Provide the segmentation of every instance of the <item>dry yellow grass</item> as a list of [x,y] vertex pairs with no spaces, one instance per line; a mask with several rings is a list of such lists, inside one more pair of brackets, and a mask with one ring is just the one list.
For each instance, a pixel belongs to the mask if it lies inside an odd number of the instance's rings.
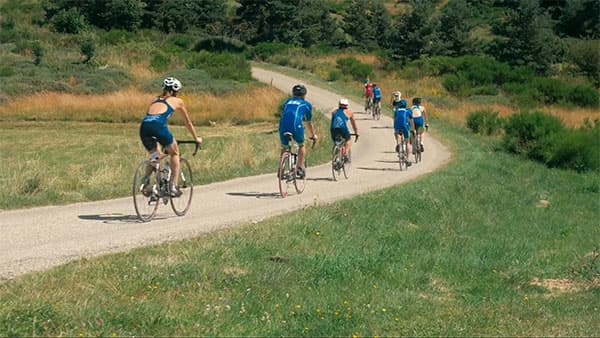
[[[7,104],[0,106],[0,119],[9,120],[54,120],[77,121],[98,121],[117,122],[136,121],[141,119],[148,105],[157,93],[147,93],[134,88],[102,95],[82,95],[54,92],[45,92],[29,96],[11,99]],[[252,121],[271,120],[283,95],[280,91],[268,87],[253,87],[243,92],[218,96],[211,94],[183,94],[182,97],[185,101],[192,118],[197,123],[204,123],[208,121],[222,121],[226,120],[243,121]]]

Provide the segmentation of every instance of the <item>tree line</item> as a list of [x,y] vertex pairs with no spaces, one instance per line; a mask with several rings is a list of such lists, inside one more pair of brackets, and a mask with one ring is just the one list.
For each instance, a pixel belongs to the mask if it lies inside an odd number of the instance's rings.
[[[77,34],[89,25],[107,30],[120,29],[131,31],[141,29],[157,29],[166,33],[194,33],[228,38],[254,45],[263,42],[274,42],[303,47],[326,46],[337,48],[353,47],[371,51],[382,51],[400,63],[430,56],[490,55],[507,64],[531,67],[541,74],[547,74],[553,65],[567,59],[578,66],[598,83],[597,76],[599,66],[596,39],[600,38],[600,1],[594,0],[555,1],[551,0],[451,0],[444,4],[439,0],[396,0],[392,6],[403,6],[404,10],[392,16],[383,0],[240,0],[233,2],[226,0],[44,0],[45,19],[58,31]],[[577,43],[568,43],[575,38]]]

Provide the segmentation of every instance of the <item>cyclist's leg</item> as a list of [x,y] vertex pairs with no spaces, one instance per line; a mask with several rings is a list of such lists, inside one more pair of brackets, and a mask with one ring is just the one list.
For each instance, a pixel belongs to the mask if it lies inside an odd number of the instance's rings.
[[298,153],[298,160],[296,164],[296,168],[302,168],[303,170],[304,161],[306,154],[306,150],[304,146],[304,129],[302,128],[297,128],[293,133],[293,137],[294,141],[298,144],[299,148]]
[[171,183],[175,185],[177,181],[178,182],[179,177],[180,159],[180,155],[177,142],[174,139],[170,146],[165,147],[170,156],[171,164]]

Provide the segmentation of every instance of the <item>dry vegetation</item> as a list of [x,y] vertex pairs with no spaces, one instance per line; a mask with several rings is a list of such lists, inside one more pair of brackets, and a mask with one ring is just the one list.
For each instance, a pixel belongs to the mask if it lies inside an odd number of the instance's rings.
[[[82,95],[54,92],[47,92],[12,99],[4,105],[0,106],[0,120],[95,121],[118,122],[135,121],[140,120],[152,99],[157,93],[147,93],[134,88],[123,90],[103,95]],[[279,103],[283,97],[282,93],[273,88],[265,87],[254,87],[244,92],[217,96],[208,93],[198,94],[181,94],[194,121],[205,124],[209,121],[222,121],[251,122],[272,120]]]

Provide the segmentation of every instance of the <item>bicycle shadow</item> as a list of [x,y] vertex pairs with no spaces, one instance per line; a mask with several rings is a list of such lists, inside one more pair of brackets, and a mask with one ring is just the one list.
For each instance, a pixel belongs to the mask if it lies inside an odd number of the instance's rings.
[[331,177],[316,177],[314,178],[306,178],[306,180],[311,181],[333,181],[335,180]]
[[397,164],[398,162],[398,160],[377,160],[374,162],[383,163],[393,163]]
[[[109,224],[123,223],[127,224],[134,223],[142,223],[136,215],[112,214],[93,214],[91,215],[79,215],[78,218],[83,220],[98,221],[102,221],[102,223]],[[153,220],[165,219],[167,217],[158,217],[154,216]]]
[[[366,167],[357,167],[357,169],[371,171],[402,171],[398,168],[384,168]],[[393,163],[397,163],[397,160],[396,162]]]
[[371,129],[393,129],[393,127],[387,126],[372,126]]
[[228,192],[227,195],[233,196],[250,197],[254,197],[258,199],[264,199],[271,198],[269,199],[281,198],[281,196],[279,192],[266,193],[256,192]]

